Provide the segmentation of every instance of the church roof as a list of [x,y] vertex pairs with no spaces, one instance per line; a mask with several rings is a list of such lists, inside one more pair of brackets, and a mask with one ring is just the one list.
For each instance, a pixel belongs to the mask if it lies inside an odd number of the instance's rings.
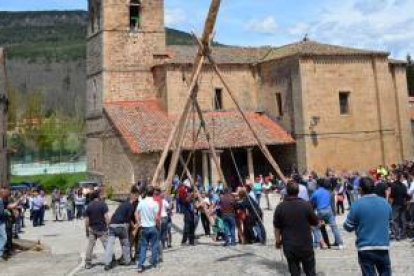
[[[307,40],[275,48],[265,47],[258,48],[234,47],[212,47],[212,53],[217,63],[222,64],[250,64],[264,62],[298,55],[309,56],[327,55],[336,56],[361,56],[359,55],[367,56],[378,55],[389,56],[387,52],[360,49],[319,43],[311,40]],[[192,64],[198,48],[197,46],[180,46],[168,46],[167,50],[170,57],[166,62],[168,64]]]
[[[236,47],[218,47],[216,46],[211,48],[213,57],[217,63],[222,64],[249,64],[254,63],[269,52],[270,48],[258,48]],[[167,47],[168,55],[171,57],[167,61],[168,64],[192,64],[196,55],[198,50],[198,46],[187,46],[176,45]]]
[[[168,116],[166,112],[162,109],[157,101],[153,100],[149,101],[119,102],[105,104],[105,112],[117,131],[118,131],[133,153],[142,153],[159,152],[163,150],[166,144],[174,123],[177,118],[176,116]],[[257,144],[240,114],[234,111],[225,111],[221,112],[208,112],[204,113],[206,123],[213,141],[215,147],[220,149],[245,147],[258,145]],[[253,112],[247,112],[247,116],[252,125],[259,133],[265,144],[270,145],[292,144],[296,141],[283,128],[267,116]],[[184,144],[184,149],[190,150],[193,146],[192,137],[193,139],[193,122],[191,118],[188,123],[188,129]],[[197,149],[209,149],[203,130],[195,147]],[[197,130],[200,124],[198,118],[195,122]]]
[[389,53],[381,51],[377,51],[360,49],[340,46],[320,43],[313,41],[309,40],[305,40],[300,42],[283,46],[278,48],[274,48],[265,56],[260,61],[268,61],[293,56],[299,55],[304,56],[324,56],[328,55],[333,56],[366,56],[379,55],[388,56]]

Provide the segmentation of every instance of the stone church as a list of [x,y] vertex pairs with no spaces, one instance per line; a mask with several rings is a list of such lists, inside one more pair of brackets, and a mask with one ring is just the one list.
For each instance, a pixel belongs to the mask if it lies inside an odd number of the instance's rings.
[[[389,52],[356,49],[324,44],[309,40],[305,40],[293,44],[272,48],[212,47],[213,54],[248,118],[283,170],[288,172],[294,167],[303,170],[322,172],[328,167],[339,170],[365,170],[383,164],[392,164],[412,157],[412,150],[405,63],[389,59]],[[89,174],[114,188],[115,193],[124,193],[131,184],[150,178],[154,172],[159,158],[175,121],[183,107],[197,46],[167,46],[164,21],[164,0],[89,0],[90,21],[88,30],[87,71],[87,152]],[[271,172],[270,166],[262,155],[253,137],[211,67],[206,63],[199,81],[198,96],[214,145],[220,154],[221,165],[226,178],[232,179],[238,175],[251,176]],[[217,174],[207,151],[208,147],[202,132],[198,141],[193,142],[200,122],[190,117],[183,155],[184,159],[194,150],[194,156],[189,165],[206,182],[217,183]],[[168,161],[164,173],[168,170]]]

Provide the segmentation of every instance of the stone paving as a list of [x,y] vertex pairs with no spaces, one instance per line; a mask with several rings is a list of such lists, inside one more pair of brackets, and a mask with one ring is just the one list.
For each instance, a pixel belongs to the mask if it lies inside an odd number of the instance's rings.
[[[265,211],[265,224],[269,238],[268,245],[241,245],[225,249],[220,243],[215,243],[206,237],[201,237],[196,247],[180,246],[182,223],[182,216],[174,215],[173,242],[173,247],[164,253],[164,262],[155,270],[146,270],[144,275],[242,275],[288,275],[286,261],[281,255],[280,251],[276,251],[273,246],[272,211]],[[125,267],[117,267],[108,272],[104,271],[102,263],[103,257],[103,247],[99,244],[96,248],[95,266],[89,270],[85,270],[83,266],[83,259],[87,244],[84,228],[83,221],[63,222],[55,222],[47,221],[45,227],[39,228],[28,227],[22,238],[41,242],[50,248],[50,252],[43,253],[29,252],[20,253],[8,262],[0,264],[0,275],[4,276],[37,275],[76,275],[80,276],[97,275],[137,275],[135,266]],[[354,235],[340,231],[345,242],[345,251],[334,250],[316,251],[317,269],[319,275],[360,275],[354,244]],[[393,275],[414,275],[414,248],[408,240],[397,243],[392,243],[391,251],[393,268]],[[339,225],[343,222],[344,216],[339,216],[337,220]],[[200,224],[197,233],[201,235],[202,228]],[[273,198],[275,207],[278,199]],[[120,255],[119,247],[116,256]]]

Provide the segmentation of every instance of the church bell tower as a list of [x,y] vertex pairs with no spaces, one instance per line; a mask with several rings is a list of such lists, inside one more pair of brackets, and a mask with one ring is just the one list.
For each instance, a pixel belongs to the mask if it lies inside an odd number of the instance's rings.
[[153,79],[152,67],[162,62],[166,53],[166,39],[164,21],[164,0],[88,0],[89,20],[87,36],[87,122],[87,147],[88,171],[99,176],[101,169],[103,150],[99,135],[105,131],[105,120],[103,114],[104,103],[124,101],[141,101],[155,98],[157,94]]

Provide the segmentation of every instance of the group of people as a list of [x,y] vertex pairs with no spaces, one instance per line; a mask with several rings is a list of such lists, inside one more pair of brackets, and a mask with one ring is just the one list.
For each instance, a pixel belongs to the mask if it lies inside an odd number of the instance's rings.
[[[52,194],[51,204],[54,220],[64,220],[63,209],[67,220],[85,218],[86,235],[89,241],[86,256],[85,268],[91,268],[93,251],[98,238],[105,247],[105,270],[110,270],[115,265],[132,265],[136,261],[138,272],[144,271],[147,251],[151,251],[151,266],[156,267],[158,263],[163,261],[163,251],[172,245],[171,232],[173,209],[182,214],[184,224],[181,245],[196,245],[196,230],[201,221],[205,235],[226,246],[234,246],[238,244],[265,243],[267,234],[263,225],[263,206],[272,207],[270,193],[280,193],[282,202],[276,208],[273,220],[276,248],[283,248],[292,275],[300,275],[302,268],[306,275],[315,275],[315,264],[314,249],[343,248],[343,242],[336,220],[337,216],[345,214],[345,209],[349,210],[343,227],[347,231],[356,231],[359,262],[364,275],[371,275],[376,270],[382,275],[391,275],[391,263],[388,250],[390,239],[400,240],[408,237],[413,239],[414,217],[414,163],[408,162],[389,168],[380,166],[363,176],[356,172],[338,174],[329,169],[322,178],[315,173],[299,174],[295,171],[285,183],[271,174],[265,177],[259,176],[252,180],[248,179],[237,187],[227,188],[220,182],[214,186],[204,186],[199,178],[193,185],[189,180],[181,181],[175,177],[170,191],[143,184],[134,185],[130,191],[129,197],[118,206],[111,217],[103,196],[103,190],[98,188],[85,194],[83,189],[71,190],[64,195],[57,189]],[[34,228],[43,225],[46,205],[45,194],[40,190],[11,195],[10,190],[3,188],[0,193],[0,256],[4,257],[11,239],[10,233],[19,233],[24,226],[25,211],[29,209]],[[122,244],[122,258],[115,261],[114,245],[117,238]],[[335,241],[330,241],[326,226],[331,229]]]
[[12,248],[13,239],[18,239],[23,230],[26,226],[25,219],[28,210],[30,213],[30,218],[33,222],[34,226],[39,226],[44,225],[45,203],[45,194],[43,190],[23,191],[12,191],[6,187],[0,189],[0,254],[1,260],[7,260],[12,254],[13,246]]
[[[363,275],[391,275],[391,262],[389,254],[390,240],[394,239],[398,241],[405,238],[413,238],[412,233],[414,213],[414,166],[412,162],[405,162],[404,164],[387,167],[380,166],[363,176],[358,173],[349,173],[337,174],[332,170],[328,170],[325,176],[319,178],[316,174],[302,175],[294,174],[286,185],[282,187],[283,202],[275,209],[273,225],[275,230],[276,248],[282,248],[287,260],[291,275],[301,275],[302,268],[306,275],[316,275],[315,266],[314,248],[319,247],[324,249],[330,246],[336,246],[342,250],[343,244],[336,220],[336,215],[344,212],[344,201],[347,201],[349,212],[343,226],[344,230],[350,232],[355,231],[357,237],[356,242],[358,253],[358,259]],[[330,225],[335,241],[331,244],[324,225]]]
[[237,241],[242,244],[260,242],[265,243],[266,235],[262,222],[263,218],[263,212],[259,205],[259,201],[253,190],[253,185],[250,184],[238,187],[235,191],[223,187],[220,181],[215,188],[209,187],[202,187],[202,185],[196,185],[192,186],[188,180],[176,185],[172,193],[176,197],[176,201],[180,208],[184,218],[184,228],[182,242],[183,246],[187,242],[191,245],[195,245],[195,233],[200,219],[206,236],[211,236],[214,241],[223,241],[225,246],[232,246],[236,245],[236,229],[237,229]]
[[[85,260],[87,269],[92,267],[92,259],[93,249],[98,239],[102,242],[105,249],[104,263],[106,271],[112,269],[114,265],[132,265],[135,259],[139,273],[145,269],[146,254],[149,247],[151,252],[151,266],[156,267],[158,263],[163,261],[163,250],[172,245],[172,237],[171,233],[173,209],[175,204],[179,204],[178,211],[182,213],[184,226],[181,245],[196,245],[196,239],[195,232],[200,221],[206,236],[210,237],[215,241],[220,241],[225,246],[236,246],[236,240],[241,243],[266,242],[266,233],[262,224],[263,213],[259,205],[251,184],[238,188],[236,192],[232,192],[220,183],[214,188],[198,188],[198,185],[191,185],[190,181],[186,180],[173,187],[170,193],[157,187],[146,185],[134,185],[131,189],[128,199],[121,203],[110,218],[108,207],[99,191],[92,194],[91,199],[85,211],[85,229],[89,242]],[[114,253],[114,242],[119,238],[122,248],[122,256],[120,260],[115,260]],[[238,234],[236,239],[236,229],[238,229]]]
[[[93,268],[92,261],[93,250],[98,238],[101,242],[105,249],[105,270],[110,270],[115,265],[132,265],[136,259],[138,265],[138,271],[143,272],[146,259],[147,248],[150,247],[152,255],[151,262],[152,267],[156,267],[158,263],[163,261],[163,252],[167,247],[171,247],[172,241],[171,229],[172,225],[172,215],[173,203],[171,197],[159,188],[155,188],[151,186],[142,186],[134,185],[131,189],[128,199],[121,203],[110,218],[109,213],[109,208],[103,199],[99,190],[92,193],[90,197],[90,201],[85,211],[85,223],[86,235],[89,241],[85,261],[85,269]],[[122,256],[120,260],[116,260],[114,256],[114,243],[119,238],[122,248]]]
[[69,189],[66,194],[66,195],[62,193],[60,189],[56,189],[52,192],[51,199],[51,204],[53,215],[54,221],[62,221],[66,220],[71,221],[76,218],[77,219],[83,219],[85,209],[90,200],[89,197],[93,189],[80,187],[75,189]]
[[18,239],[23,230],[26,226],[26,219],[29,218],[34,227],[40,227],[45,225],[45,214],[47,209],[51,209],[53,214],[54,221],[69,220],[75,219],[75,209],[77,219],[83,219],[85,207],[87,207],[89,191],[83,188],[71,189],[67,191],[66,195],[62,194],[59,189],[55,189],[52,193],[50,203],[47,199],[45,191],[40,186],[29,190],[16,191],[12,191],[7,187],[1,188],[0,199],[0,260],[7,260],[12,254],[12,247],[13,239]]

